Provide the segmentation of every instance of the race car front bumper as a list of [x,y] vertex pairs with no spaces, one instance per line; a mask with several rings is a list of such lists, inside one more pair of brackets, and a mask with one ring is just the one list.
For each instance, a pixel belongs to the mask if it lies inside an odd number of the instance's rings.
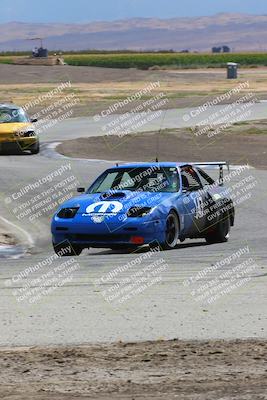
[[17,138],[13,136],[5,137],[1,137],[1,134],[0,136],[0,150],[6,150],[11,149],[18,148],[22,150],[25,150],[36,143],[38,140],[38,136],[22,137]]
[[152,243],[153,242],[163,243],[165,239],[165,221],[161,220],[150,220],[146,218],[142,218],[144,221],[140,222],[141,218],[132,218],[128,218],[126,223],[122,223],[119,225],[116,223],[107,223],[103,222],[98,224],[84,223],[77,225],[72,224],[66,220],[59,220],[56,216],[52,223],[52,228],[53,244],[59,244],[65,241],[79,246],[83,248],[91,247],[104,248],[109,248],[118,245],[123,247],[138,246]]

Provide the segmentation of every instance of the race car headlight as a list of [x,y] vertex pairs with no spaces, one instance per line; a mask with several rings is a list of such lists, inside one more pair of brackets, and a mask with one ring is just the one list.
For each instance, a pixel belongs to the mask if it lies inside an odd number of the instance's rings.
[[76,214],[79,208],[75,207],[76,208],[65,208],[61,209],[57,215],[57,217],[67,219],[74,218],[74,217]]
[[128,210],[127,215],[129,217],[143,217],[150,213],[152,209],[149,207],[143,207],[135,206],[137,207],[132,207]]
[[33,130],[28,130],[22,131],[24,130],[20,131],[19,131],[15,133],[15,136],[18,137],[35,137],[36,135],[35,131]]
[[36,136],[36,134],[34,130],[30,130],[23,132],[23,136],[26,137],[32,137]]

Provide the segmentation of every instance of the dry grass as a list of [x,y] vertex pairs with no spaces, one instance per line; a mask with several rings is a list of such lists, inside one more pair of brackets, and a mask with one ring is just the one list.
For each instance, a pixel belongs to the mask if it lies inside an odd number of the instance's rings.
[[[158,80],[161,86],[151,93],[152,97],[163,91],[169,100],[168,108],[182,107],[200,105],[209,99],[226,92],[232,89],[240,83],[248,81],[250,86],[242,90],[241,95],[252,91],[260,99],[266,97],[267,83],[267,68],[260,69],[253,69],[241,70],[239,79],[234,81],[225,80],[225,70],[214,71],[209,69],[180,71],[175,70],[165,71],[156,71],[147,72],[142,79],[136,79],[139,72],[132,70],[128,71],[127,79],[121,80],[120,73],[116,74],[117,80],[113,78],[109,80],[106,74],[102,81],[94,82],[93,74],[96,69],[92,69],[92,80],[90,83],[90,76],[86,77],[82,76],[80,80],[73,82],[72,87],[67,89],[61,94],[55,96],[53,102],[73,92],[78,97],[80,101],[75,110],[74,116],[91,115],[116,102],[124,99],[147,86],[152,81]],[[0,83],[0,93],[1,101],[4,102],[12,100],[15,104],[23,105],[50,91],[57,86],[52,79],[46,83],[36,83],[36,73],[41,75],[43,67],[35,67],[35,83],[13,83],[10,77],[5,83]],[[51,100],[45,99],[38,107],[34,107],[31,111],[32,114],[51,104]],[[72,77],[68,69],[68,73],[71,83]],[[51,68],[51,78],[53,74],[53,68]]]

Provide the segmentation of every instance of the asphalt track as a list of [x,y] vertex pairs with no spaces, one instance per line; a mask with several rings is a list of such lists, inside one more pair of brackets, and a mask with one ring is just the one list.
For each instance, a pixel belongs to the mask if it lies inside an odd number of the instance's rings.
[[[17,302],[16,297],[28,278],[18,279],[20,273],[50,257],[53,253],[50,242],[50,220],[51,212],[47,212],[32,223],[26,218],[19,220],[14,209],[19,205],[39,195],[62,180],[62,176],[53,178],[53,181],[22,195],[22,198],[10,202],[11,195],[19,192],[29,183],[34,182],[65,165],[71,165],[71,172],[81,186],[88,186],[91,181],[111,163],[103,161],[70,160],[56,157],[47,144],[71,138],[103,134],[101,127],[102,121],[95,122],[91,119],[76,119],[63,122],[44,134],[41,155],[37,156],[20,155],[0,156],[1,178],[1,192],[0,215],[11,223],[9,227],[16,232],[25,248],[30,245],[31,249],[21,258],[19,253],[1,259],[0,282],[0,346],[7,346],[63,344],[164,339],[171,338],[198,339],[223,338],[267,338],[267,328],[266,313],[267,306],[266,287],[266,244],[267,240],[266,223],[267,171],[247,170],[247,174],[252,175],[257,183],[253,189],[253,196],[237,206],[236,225],[232,230],[229,242],[207,246],[203,240],[180,243],[175,250],[162,252],[153,256],[153,260],[163,259],[166,267],[161,274],[161,280],[119,307],[113,308],[103,297],[99,291],[109,288],[112,283],[116,282],[116,277],[100,286],[95,286],[94,282],[112,270],[142,257],[142,265],[135,264],[124,273],[126,277],[151,264],[152,258],[145,259],[142,255],[98,249],[86,251],[74,261],[79,263],[69,282],[32,304],[25,301]],[[234,254],[244,248],[248,248],[249,252],[238,257],[238,264],[252,257],[257,267],[246,275],[248,282],[209,305],[195,301],[191,288],[183,283],[199,272]],[[183,115],[188,115],[188,110],[179,111],[180,118],[175,120],[175,111],[171,110],[166,113],[162,126],[177,127],[191,124],[183,120]],[[202,284],[220,276],[220,282],[226,281],[220,274],[229,271],[235,265],[222,263],[219,272],[215,270],[203,278]],[[266,105],[262,103],[255,106],[251,119],[267,118]],[[55,260],[52,266],[43,267],[31,274],[31,278],[37,278],[61,264],[63,260]],[[150,130],[159,123],[155,121],[142,130]]]
[[[222,117],[226,117],[225,123],[234,123],[238,118],[242,121],[262,120],[267,118],[267,103],[263,101],[255,103],[246,103],[247,107],[242,110],[240,105],[236,104],[232,107],[233,116],[229,115],[228,105],[218,105],[210,107],[205,110],[197,108],[174,109],[166,110],[159,110],[159,114],[155,111],[148,112],[146,117],[148,121],[143,126],[136,128],[133,123],[133,132],[138,131],[138,132],[153,131],[161,129],[166,129],[190,127],[200,125],[204,122],[211,116],[215,116],[215,119],[210,121],[216,126],[216,113]],[[70,139],[74,139],[78,137],[99,136],[111,132],[112,126],[112,122],[117,119],[115,115],[106,115],[106,112],[103,117],[96,115],[96,118],[88,117],[83,117],[68,119],[57,124],[51,129],[45,131],[41,134],[44,141],[50,141]],[[235,111],[241,111],[235,115]],[[109,126],[111,128],[103,129]]]

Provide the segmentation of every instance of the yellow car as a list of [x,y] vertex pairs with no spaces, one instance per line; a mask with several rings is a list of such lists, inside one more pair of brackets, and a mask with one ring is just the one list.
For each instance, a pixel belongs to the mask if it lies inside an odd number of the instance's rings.
[[0,151],[6,151],[14,149],[21,151],[29,150],[33,154],[39,154],[39,139],[36,133],[32,124],[33,122],[37,122],[37,120],[31,120],[22,108],[14,105],[15,104],[0,104]]

